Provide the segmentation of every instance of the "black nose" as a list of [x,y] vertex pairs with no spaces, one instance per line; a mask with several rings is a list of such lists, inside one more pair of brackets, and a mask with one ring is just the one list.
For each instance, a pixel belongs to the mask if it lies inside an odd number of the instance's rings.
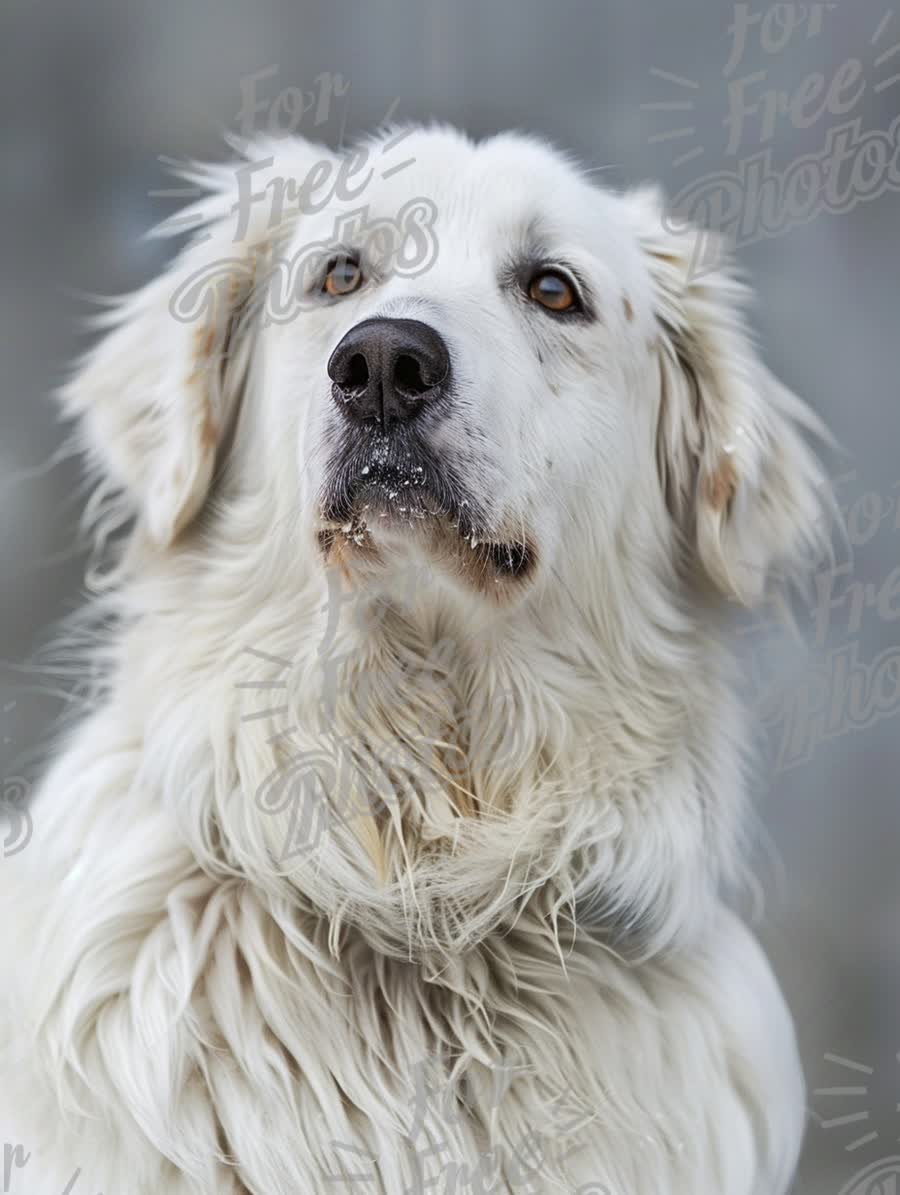
[[333,396],[340,409],[354,421],[378,423],[385,431],[393,424],[411,420],[431,401],[440,395],[449,373],[450,363],[446,344],[434,329],[419,321],[407,319],[374,318],[363,321],[348,332],[332,353],[327,368],[333,383]]

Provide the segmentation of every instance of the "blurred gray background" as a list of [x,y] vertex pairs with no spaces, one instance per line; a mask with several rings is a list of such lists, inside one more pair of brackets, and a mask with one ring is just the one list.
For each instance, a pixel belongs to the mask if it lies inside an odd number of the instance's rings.
[[[449,120],[479,135],[510,126],[536,131],[573,150],[612,187],[659,179],[671,195],[770,149],[772,177],[785,181],[797,160],[808,155],[850,178],[854,158],[838,162],[829,134],[856,120],[856,138],[889,131],[900,109],[900,16],[879,0],[765,7],[694,0],[633,1],[419,0],[311,3],[307,0],[156,0],[143,6],[111,0],[49,5],[30,0],[2,0],[0,140],[0,338],[3,384],[0,403],[0,777],[35,776],[43,737],[61,705],[51,682],[26,664],[60,617],[80,601],[83,564],[75,533],[83,496],[75,464],[51,462],[62,438],[49,395],[84,344],[85,295],[126,291],[154,274],[172,247],[140,239],[146,228],[174,210],[161,158],[224,157],[223,132],[237,129],[250,77],[258,73],[256,127],[265,128],[283,89],[350,91],[299,120],[299,132],[334,142],[385,117]],[[754,324],[773,370],[817,409],[845,448],[838,496],[851,521],[840,583],[800,610],[805,646],[757,621],[744,638],[748,689],[761,714],[760,765],[754,783],[760,820],[760,929],[795,1013],[810,1086],[811,1121],[797,1193],[835,1195],[869,1165],[900,1153],[900,866],[900,715],[900,530],[897,277],[900,273],[900,196],[876,147],[855,166],[866,201],[846,198],[793,227],[772,208],[764,237],[751,210],[738,256],[759,293]],[[728,112],[743,89],[746,114],[738,131]],[[734,49],[745,15],[750,18],[744,46]],[[856,1095],[814,1094],[852,1087]]]

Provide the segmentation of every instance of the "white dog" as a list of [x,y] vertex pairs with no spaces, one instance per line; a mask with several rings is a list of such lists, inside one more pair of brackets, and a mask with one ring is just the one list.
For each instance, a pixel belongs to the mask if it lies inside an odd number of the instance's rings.
[[759,601],[821,538],[822,474],[801,433],[816,421],[759,362],[740,316],[742,296],[703,235],[671,226],[654,191],[608,194],[542,143],[510,134],[475,144],[451,130],[396,129],[341,155],[300,140],[253,144],[243,164],[188,173],[202,197],[167,228],[193,238],[168,271],[105,318],[106,334],[63,394],[102,480],[92,507],[98,538],[129,528],[96,610],[92,709],[58,755],[33,806],[34,840],[2,866],[4,1189],[38,1195],[349,1192],[579,1192],[583,1195],[780,1195],[790,1183],[802,1136],[805,1097],[790,1018],[756,941],[724,902],[741,857],[741,733],[726,644],[728,608]]

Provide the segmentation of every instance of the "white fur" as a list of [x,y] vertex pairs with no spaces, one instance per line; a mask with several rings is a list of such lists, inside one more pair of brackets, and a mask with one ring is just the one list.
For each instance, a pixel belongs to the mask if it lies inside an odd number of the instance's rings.
[[[94,510],[101,539],[122,516],[135,518],[121,562],[97,609],[99,683],[90,712],[56,757],[33,807],[34,841],[0,868],[5,920],[1,933],[4,1138],[32,1154],[10,1189],[57,1195],[80,1167],[75,1193],[517,1191],[674,1195],[778,1195],[788,1189],[803,1131],[803,1089],[790,1020],[765,959],[724,898],[741,871],[741,733],[727,650],[729,603],[756,601],[818,535],[821,473],[796,428],[813,420],[759,363],[740,318],[741,291],[719,265],[693,277],[695,235],[668,230],[655,192],[604,193],[545,145],[513,135],[475,145],[453,131],[429,129],[370,142],[372,176],[362,195],[271,222],[261,202],[237,242],[234,169],[201,170],[203,232],[161,277],[122,305],[63,396],[102,480]],[[327,567],[315,540],[335,423],[325,362],[345,331],[371,315],[412,316],[436,327],[450,346],[457,395],[435,438],[480,515],[483,536],[529,537],[537,559],[532,577],[491,590],[400,518],[373,519],[361,552],[347,534]],[[313,300],[286,323],[265,323],[266,270],[242,268],[329,238],[340,207],[387,219],[420,195],[435,203],[438,255],[420,276],[389,276],[334,304]],[[594,321],[557,321],[498,281],[529,235],[576,269],[592,293]],[[299,757],[317,760],[321,834],[313,851],[284,853],[291,813],[261,807]],[[172,318],[170,299],[203,265],[232,259],[236,280],[192,325]],[[270,176],[303,179],[330,151],[297,140],[250,147],[252,158],[272,156]],[[446,1147],[420,1186],[407,1138],[416,1127],[415,1147]],[[537,1178],[523,1176],[523,1137],[544,1151]],[[372,1178],[334,1182],[341,1163]],[[415,161],[385,179],[386,162]]]

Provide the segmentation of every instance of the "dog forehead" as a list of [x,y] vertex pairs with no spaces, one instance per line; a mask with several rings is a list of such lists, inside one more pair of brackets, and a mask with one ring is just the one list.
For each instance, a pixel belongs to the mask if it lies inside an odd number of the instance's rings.
[[532,242],[552,253],[558,245],[579,246],[600,257],[613,250],[627,232],[621,197],[592,185],[573,160],[537,138],[508,132],[477,142],[451,128],[402,130],[373,139],[360,147],[354,173],[361,190],[350,198],[337,196],[343,210],[364,207],[372,220],[394,218],[416,199],[432,204],[439,240],[456,245],[462,253],[489,252],[496,257]]
[[432,165],[438,187],[444,190],[448,198],[448,210],[452,213],[455,199],[461,219],[470,224],[498,227],[537,224],[547,227],[580,228],[589,224],[598,206],[602,206],[606,198],[593,188],[574,162],[548,145],[536,139],[516,134],[501,134],[472,147],[468,163],[460,163],[458,179],[437,160]]

